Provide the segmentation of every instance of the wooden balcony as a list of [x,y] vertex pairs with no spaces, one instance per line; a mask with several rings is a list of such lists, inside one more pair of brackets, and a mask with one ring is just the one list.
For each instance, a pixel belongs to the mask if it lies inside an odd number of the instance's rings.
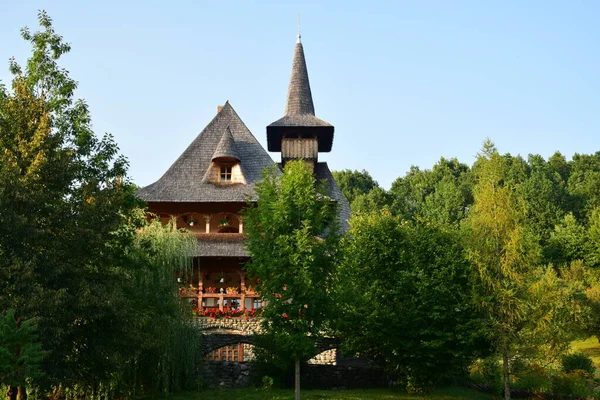
[[[210,308],[217,308],[222,311],[224,308],[229,307],[244,309],[257,308],[255,305],[256,300],[260,300],[260,295],[259,295],[253,291],[239,291],[235,293],[213,293],[209,292],[205,289],[202,293],[200,290],[185,290],[181,295],[181,297],[188,299],[196,309],[201,307]],[[247,306],[248,302],[252,302],[252,306]]]

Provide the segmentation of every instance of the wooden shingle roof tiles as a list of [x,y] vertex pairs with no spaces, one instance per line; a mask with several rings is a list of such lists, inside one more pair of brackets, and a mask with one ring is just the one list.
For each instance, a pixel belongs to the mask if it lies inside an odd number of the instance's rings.
[[222,158],[240,160],[240,158],[237,152],[235,142],[231,131],[228,125],[222,136],[212,157],[212,161]]
[[[275,163],[242,121],[228,101],[212,120],[192,142],[187,148],[158,181],[140,189],[137,193],[140,198],[147,202],[244,202],[248,199],[252,200],[256,198],[254,186],[261,178],[261,170]],[[247,184],[234,184],[218,185],[211,183],[203,182],[203,178],[211,165],[212,159],[227,129],[230,129],[231,137],[235,143],[235,152],[240,161],[240,165]]]

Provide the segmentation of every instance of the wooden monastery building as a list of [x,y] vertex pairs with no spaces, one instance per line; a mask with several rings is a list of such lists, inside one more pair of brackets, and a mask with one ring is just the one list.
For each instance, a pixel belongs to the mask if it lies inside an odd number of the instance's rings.
[[[256,309],[262,306],[260,297],[254,291],[244,272],[244,265],[250,259],[244,244],[244,225],[240,214],[248,201],[256,200],[255,185],[261,178],[261,171],[275,163],[252,134],[230,104],[226,102],[217,112],[215,116],[158,181],[139,190],[138,196],[147,202],[149,211],[158,215],[164,223],[176,216],[177,226],[188,229],[197,236],[199,247],[195,258],[193,279],[180,289],[183,295],[187,296],[196,308],[222,310],[227,308]],[[334,137],[334,126],[316,117],[302,43],[298,34],[284,116],[266,127],[268,151],[281,153],[281,165],[290,160],[302,159],[310,164],[317,180],[325,182],[331,197],[339,203],[341,227],[345,230],[350,213],[348,204],[334,180],[327,163],[318,161],[318,153],[331,151]]]

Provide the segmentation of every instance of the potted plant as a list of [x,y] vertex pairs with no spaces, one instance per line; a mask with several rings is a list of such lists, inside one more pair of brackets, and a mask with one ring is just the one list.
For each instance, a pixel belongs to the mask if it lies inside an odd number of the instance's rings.
[[218,290],[214,287],[210,286],[206,288],[206,293],[216,293],[216,290]]
[[230,224],[228,217],[225,217],[219,221],[219,227],[228,227]]
[[188,226],[192,227],[198,223],[199,222],[195,219],[193,218],[189,218],[191,219],[188,219],[187,224]]
[[238,292],[238,288],[236,287],[227,287],[226,289],[226,293],[231,294],[237,294]]
[[255,289],[250,285],[245,288],[245,293],[248,294],[255,294]]

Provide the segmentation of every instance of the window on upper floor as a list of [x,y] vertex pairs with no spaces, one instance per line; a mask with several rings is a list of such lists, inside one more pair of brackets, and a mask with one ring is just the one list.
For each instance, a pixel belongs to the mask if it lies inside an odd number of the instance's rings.
[[232,167],[231,165],[227,166],[223,164],[220,168],[220,181],[223,182],[230,182],[232,179]]
[[253,308],[257,309],[262,308],[262,299],[256,298],[254,298],[253,301]]

